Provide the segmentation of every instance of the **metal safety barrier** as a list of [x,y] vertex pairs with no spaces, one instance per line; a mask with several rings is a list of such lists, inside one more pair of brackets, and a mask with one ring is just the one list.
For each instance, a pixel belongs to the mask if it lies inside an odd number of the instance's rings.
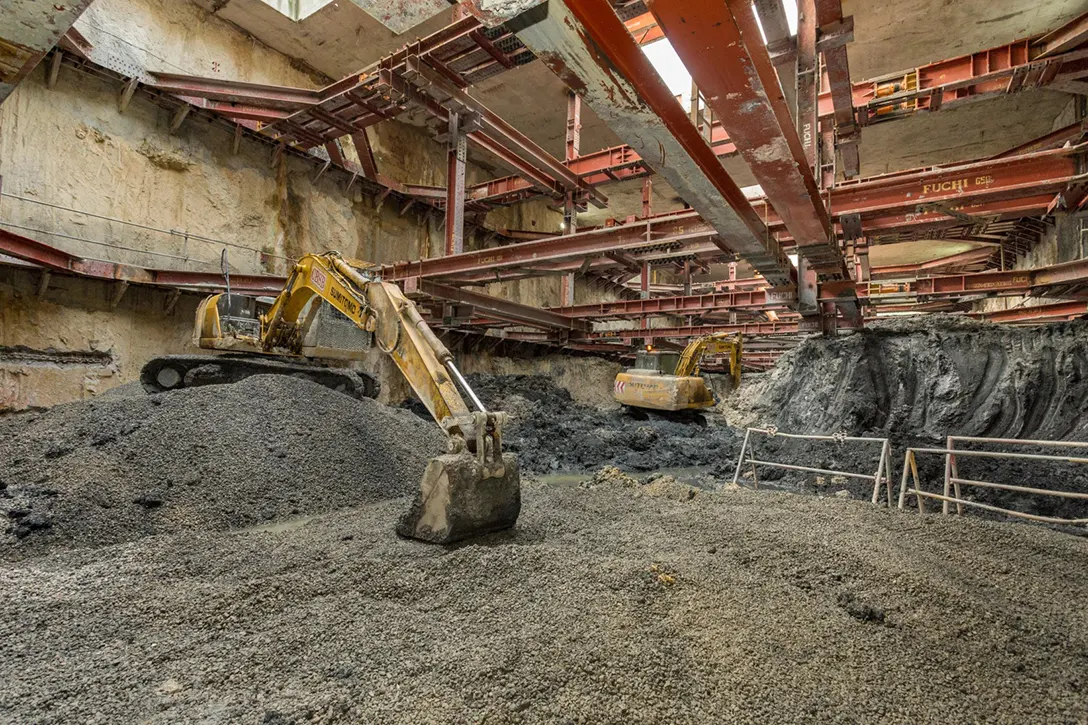
[[[948,436],[945,448],[910,448],[906,450],[897,508],[904,509],[907,495],[915,495],[920,514],[926,512],[925,499],[942,500],[942,514],[949,514],[951,504],[955,504],[957,514],[962,514],[964,505],[1043,523],[1088,525],[1088,518],[1076,519],[1059,518],[1026,513],[963,498],[961,486],[995,489],[1069,499],[1088,500],[1088,494],[968,479],[958,476],[957,457],[969,457],[1028,460],[1088,464],[1088,459],[1048,454],[956,449],[956,443],[1007,445],[1023,445],[1075,449],[1088,449],[1088,442],[988,438],[982,437]],[[936,454],[945,456],[943,493],[939,494],[922,490],[915,454]],[[908,487],[908,475],[913,481],[913,487]]]
[[[854,437],[843,434],[833,435],[805,435],[779,432],[776,427],[768,428],[747,428],[733,479],[733,483],[738,485],[742,468],[746,462],[751,464],[754,484],[758,490],[759,484],[757,465],[788,470],[802,471],[834,476],[840,476],[873,481],[872,504],[878,504],[880,487],[884,483],[889,508],[893,505],[892,494],[891,447],[888,439],[872,437]],[[856,442],[861,443],[881,443],[881,450],[875,473],[871,474],[847,471],[833,470],[752,458],[749,451],[749,443],[753,433],[773,437],[792,439],[834,442],[841,444]]]

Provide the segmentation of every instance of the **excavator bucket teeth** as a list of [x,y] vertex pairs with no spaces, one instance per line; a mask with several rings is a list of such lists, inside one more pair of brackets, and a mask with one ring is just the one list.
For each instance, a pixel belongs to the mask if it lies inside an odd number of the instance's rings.
[[441,455],[431,460],[423,476],[420,490],[410,509],[403,515],[397,526],[397,534],[430,543],[446,544],[510,528],[515,525],[521,508],[519,471],[516,456],[508,453],[502,455],[502,465],[483,465],[474,455],[464,453]]

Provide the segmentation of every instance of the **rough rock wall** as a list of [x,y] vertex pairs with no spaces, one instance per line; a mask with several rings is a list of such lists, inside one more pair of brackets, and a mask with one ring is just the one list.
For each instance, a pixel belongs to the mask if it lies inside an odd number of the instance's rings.
[[[0,199],[0,219],[13,231],[87,257],[150,267],[218,271],[221,251],[226,247],[232,268],[239,273],[285,273],[290,257],[329,250],[376,262],[432,257],[442,253],[443,225],[363,195],[356,185],[348,195],[344,176],[330,171],[315,181],[317,166],[286,154],[273,164],[271,146],[246,138],[235,155],[231,130],[190,116],[174,134],[169,132],[171,113],[136,94],[122,114],[118,85],[64,67],[54,90],[46,88],[44,64],[0,108],[0,174],[6,196]],[[3,391],[0,410],[38,407],[83,397],[136,378],[143,363],[157,354],[194,351],[188,344],[195,300],[187,294],[169,316],[163,316],[165,293],[131,287],[115,310],[109,308],[111,284],[54,277],[42,296],[36,292],[40,273],[0,267],[0,346],[32,351],[0,358]],[[81,21],[80,31],[138,68],[307,87],[325,83],[294,60],[271,50],[188,0],[97,0]],[[387,121],[369,131],[380,170],[409,183],[445,184],[445,151],[419,127]],[[557,232],[561,214],[540,201],[492,212],[487,221],[493,225]],[[499,285],[493,292],[528,304],[558,304],[559,278]],[[380,356],[370,356],[363,365],[388,383],[389,396],[402,395],[397,374]],[[487,179],[485,170],[469,166],[468,183]]]
[[[1088,228],[1088,213],[1082,212],[1078,214],[1057,214],[1054,218],[1054,223],[1025,257],[1020,258],[1015,265],[1014,269],[1029,269],[1077,260],[1088,254],[1088,242],[1081,230]],[[1049,298],[1023,296],[992,298],[980,301],[976,307],[978,311],[990,312],[1016,308],[1053,304],[1056,300]]]
[[834,339],[812,338],[782,357],[777,366],[759,380],[746,385],[729,401],[727,415],[737,424],[777,425],[782,431],[827,433],[843,430],[848,433],[881,432],[896,437],[939,438],[950,434],[1047,439],[1088,439],[1088,410],[1083,403],[1088,392],[1088,322],[1028,328],[954,322],[936,317],[923,323],[889,324]]
[[0,266],[0,412],[30,408],[42,408],[99,394],[122,383],[134,380],[143,362],[156,355],[188,351],[197,297],[181,296],[169,317],[165,315],[166,292],[143,287],[130,287],[115,309],[111,309],[113,287],[104,283],[54,275],[39,298],[40,274]]

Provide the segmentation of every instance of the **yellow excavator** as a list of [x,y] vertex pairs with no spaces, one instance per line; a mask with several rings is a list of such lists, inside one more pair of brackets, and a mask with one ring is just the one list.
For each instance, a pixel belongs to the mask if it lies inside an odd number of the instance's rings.
[[[452,355],[425,322],[416,307],[395,284],[381,281],[343,259],[337,252],[304,256],[294,267],[276,299],[233,294],[229,291],[206,298],[198,308],[193,341],[200,347],[229,353],[224,355],[172,355],[154,359],[145,366],[140,377],[146,389],[159,391],[239,380],[253,374],[274,373],[301,376],[357,396],[375,396],[375,381],[348,370],[321,367],[307,361],[306,356],[336,357],[335,347],[324,346],[309,333],[327,303],[389,356],[448,438],[448,452],[429,461],[416,499],[397,524],[397,532],[406,537],[443,544],[512,527],[520,513],[520,478],[516,456],[501,451],[505,413],[488,411],[455,365]],[[358,347],[349,347],[338,357],[361,358]],[[470,410],[461,393],[467,396],[476,410]]]
[[713,406],[716,400],[700,373],[699,364],[704,356],[710,354],[727,354],[734,388],[740,385],[742,342],[741,334],[716,333],[692,340],[682,352],[647,349],[637,352],[635,366],[617,374],[614,384],[614,399],[628,407],[672,412],[702,409]]

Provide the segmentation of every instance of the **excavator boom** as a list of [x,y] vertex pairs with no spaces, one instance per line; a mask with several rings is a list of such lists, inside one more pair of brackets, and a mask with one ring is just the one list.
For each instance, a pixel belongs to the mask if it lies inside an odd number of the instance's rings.
[[[296,263],[282,291],[261,314],[259,299],[236,295],[217,295],[204,301],[198,311],[195,340],[201,348],[244,353],[250,357],[208,357],[206,367],[214,367],[227,383],[238,377],[245,366],[267,367],[268,357],[305,356],[307,334],[324,301],[359,328],[373,334],[374,342],[392,361],[448,437],[448,453],[432,459],[424,473],[419,495],[397,525],[400,535],[436,543],[448,543],[514,526],[520,511],[520,479],[515,455],[502,452],[502,430],[505,414],[486,410],[456,366],[452,355],[423,320],[417,308],[396,285],[377,279],[347,263],[339,254],[306,255]],[[168,375],[172,356],[151,361],[144,369],[145,385],[154,389],[181,387],[191,383],[191,373]],[[228,314],[239,310],[248,311],[248,317]],[[468,396],[475,411],[466,403],[463,394]]]

